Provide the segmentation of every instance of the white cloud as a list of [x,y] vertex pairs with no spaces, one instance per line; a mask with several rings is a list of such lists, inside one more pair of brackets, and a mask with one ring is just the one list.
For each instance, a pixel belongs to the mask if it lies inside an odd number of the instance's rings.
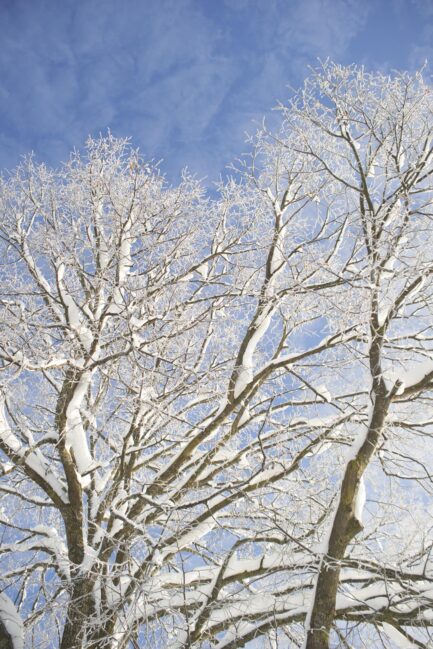
[[[316,56],[342,56],[366,21],[367,11],[352,0],[269,0],[265,3],[254,0],[225,0],[218,9],[213,1],[163,0],[157,2],[102,0],[35,0],[31,4],[18,1],[9,8],[0,8],[0,34],[4,37],[0,54],[0,95],[8,99],[8,110],[0,114],[5,137],[33,148],[52,164],[65,158],[72,147],[83,143],[87,135],[111,128],[115,134],[129,136],[151,157],[165,156],[168,170],[180,169],[186,161],[201,175],[201,168],[210,169],[213,163],[215,177],[226,162],[243,148],[244,131],[252,129],[251,121],[273,107],[278,99],[286,99],[288,82],[298,83]],[[1,162],[7,164],[12,149],[7,147]]]

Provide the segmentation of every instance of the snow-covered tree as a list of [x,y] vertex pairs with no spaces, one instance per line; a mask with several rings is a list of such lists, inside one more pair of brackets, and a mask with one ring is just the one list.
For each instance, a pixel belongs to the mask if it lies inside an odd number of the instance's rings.
[[419,74],[389,77],[325,63],[281,111],[281,127],[277,132],[260,131],[251,141],[251,152],[212,200],[188,174],[173,188],[124,141],[109,137],[90,142],[57,172],[28,160],[1,182],[0,449],[1,458],[0,641],[11,647],[78,649],[234,648],[427,647],[433,636],[433,440],[433,176],[433,94]]

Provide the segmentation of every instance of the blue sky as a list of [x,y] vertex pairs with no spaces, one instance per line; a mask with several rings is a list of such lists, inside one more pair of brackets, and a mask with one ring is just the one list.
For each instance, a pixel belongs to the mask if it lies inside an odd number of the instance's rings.
[[168,178],[174,182],[184,165],[210,182],[219,176],[229,161],[246,150],[245,131],[254,132],[254,122],[270,115],[273,105],[289,96],[288,85],[298,86],[317,57],[329,57],[341,63],[357,63],[385,71],[397,68],[413,70],[429,58],[433,62],[433,0],[0,0],[0,169],[11,169],[19,162],[20,156],[33,149],[38,159],[55,166],[68,157],[70,149],[82,146],[88,134],[105,133],[108,126],[116,136],[129,136],[146,158],[160,160]]

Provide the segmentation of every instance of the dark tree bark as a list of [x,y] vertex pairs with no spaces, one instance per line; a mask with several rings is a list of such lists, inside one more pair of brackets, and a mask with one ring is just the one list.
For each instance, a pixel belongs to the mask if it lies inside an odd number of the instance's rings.
[[13,641],[10,635],[6,629],[2,621],[0,619],[0,649],[14,649],[14,646]]

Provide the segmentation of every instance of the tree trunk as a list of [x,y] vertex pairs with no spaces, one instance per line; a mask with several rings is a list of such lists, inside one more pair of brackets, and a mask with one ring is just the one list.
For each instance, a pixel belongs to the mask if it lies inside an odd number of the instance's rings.
[[2,621],[0,619],[0,649],[14,649],[14,646],[13,641]]
[[81,649],[86,636],[86,632],[94,612],[94,606],[92,590],[94,581],[86,575],[80,575],[74,578],[70,601],[68,606],[63,634],[60,649]]
[[327,551],[322,561],[317,580],[309,627],[307,632],[306,649],[328,649],[330,632],[335,618],[336,602],[341,566],[341,562],[344,558],[348,546],[352,539],[362,530],[362,525],[355,515],[356,500],[360,482],[364,472],[378,444],[389,408],[390,398],[386,391],[385,385],[380,382],[371,420],[366,438],[355,458],[349,461],[346,468],[341,488],[340,499],[335,515],[329,539]]

